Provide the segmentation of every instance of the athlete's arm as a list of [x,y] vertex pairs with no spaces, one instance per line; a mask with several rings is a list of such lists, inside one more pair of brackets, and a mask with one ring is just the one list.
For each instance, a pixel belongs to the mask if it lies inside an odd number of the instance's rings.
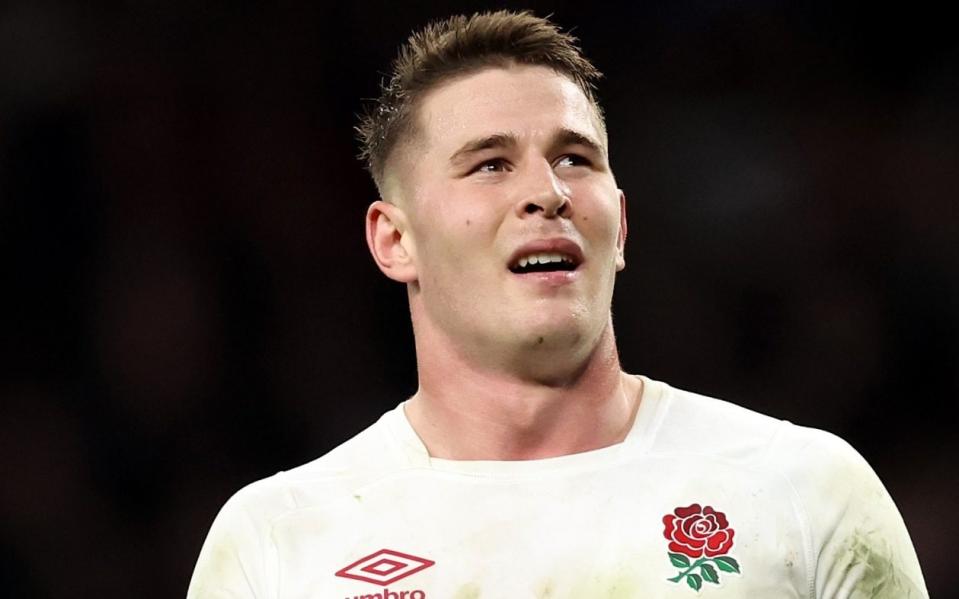
[[217,516],[202,547],[187,593],[187,599],[267,599],[267,567],[270,551],[263,525],[246,509],[241,498],[235,496],[226,503]]
[[916,553],[903,520],[891,497],[865,459],[846,442],[831,434],[801,429],[812,434],[791,448],[793,457],[787,475],[799,495],[810,531],[813,562],[815,596],[819,599],[861,598],[878,599],[920,599],[928,596]]

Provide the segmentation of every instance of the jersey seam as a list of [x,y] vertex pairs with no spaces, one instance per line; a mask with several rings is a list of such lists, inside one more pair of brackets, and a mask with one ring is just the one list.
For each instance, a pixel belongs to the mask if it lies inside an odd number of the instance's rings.
[[[813,545],[813,534],[804,501],[789,476],[783,472],[770,470],[774,474],[781,478],[787,486],[792,496],[793,509],[799,525],[799,529],[802,536],[806,567],[807,596],[811,599],[816,599],[816,557]],[[770,438],[761,466],[769,469],[768,462],[774,445],[788,427],[794,426],[789,422],[784,420]]]

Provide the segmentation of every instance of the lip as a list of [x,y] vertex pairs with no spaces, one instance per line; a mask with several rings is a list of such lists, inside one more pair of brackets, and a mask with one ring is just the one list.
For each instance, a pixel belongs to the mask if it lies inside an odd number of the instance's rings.
[[[519,247],[510,257],[507,263],[507,269],[511,265],[516,263],[522,256],[537,253],[560,253],[569,255],[573,257],[576,264],[577,270],[585,262],[583,252],[579,245],[573,241],[565,238],[552,238],[550,239],[538,240],[527,243]],[[519,275],[524,276],[536,274],[571,274],[576,272],[576,270],[572,271],[558,271],[554,273],[528,273],[528,275]]]
[[513,274],[512,276],[517,277],[520,281],[537,286],[538,289],[547,288],[559,288],[573,283],[579,279],[581,273],[574,271],[535,272],[520,274]]

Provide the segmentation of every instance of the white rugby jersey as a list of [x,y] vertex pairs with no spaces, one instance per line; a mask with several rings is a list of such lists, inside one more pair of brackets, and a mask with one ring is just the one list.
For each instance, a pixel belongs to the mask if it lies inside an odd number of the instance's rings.
[[401,404],[360,434],[313,462],[249,485],[229,500],[218,515],[202,549],[188,592],[188,599],[457,599],[794,598],[907,598],[928,596],[916,555],[899,512],[874,472],[857,452],[836,436],[767,417],[725,402],[675,389],[644,377],[644,393],[632,430],[621,444],[583,453],[529,461],[454,461],[431,458],[406,418]]

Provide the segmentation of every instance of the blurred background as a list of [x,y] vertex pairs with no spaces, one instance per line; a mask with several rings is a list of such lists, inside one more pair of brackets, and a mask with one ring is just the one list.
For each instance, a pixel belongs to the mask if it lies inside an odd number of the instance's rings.
[[8,0],[0,5],[0,466],[0,586],[7,597],[183,597],[200,546],[219,506],[243,484],[315,458],[359,431],[415,390],[415,363],[404,288],[381,277],[368,256],[363,236],[363,213],[376,192],[358,160],[352,129],[364,98],[373,98],[399,42],[429,19],[482,8],[529,7],[573,32],[606,76],[599,94],[608,114],[613,167],[629,201],[628,267],[619,279],[613,314],[625,368],[843,436],[866,456],[897,500],[915,542],[933,598],[953,596],[959,444],[955,429],[959,380],[959,47],[953,21],[920,3],[677,1],[611,8],[602,3],[248,2],[234,0],[118,1],[98,5],[52,0]]

